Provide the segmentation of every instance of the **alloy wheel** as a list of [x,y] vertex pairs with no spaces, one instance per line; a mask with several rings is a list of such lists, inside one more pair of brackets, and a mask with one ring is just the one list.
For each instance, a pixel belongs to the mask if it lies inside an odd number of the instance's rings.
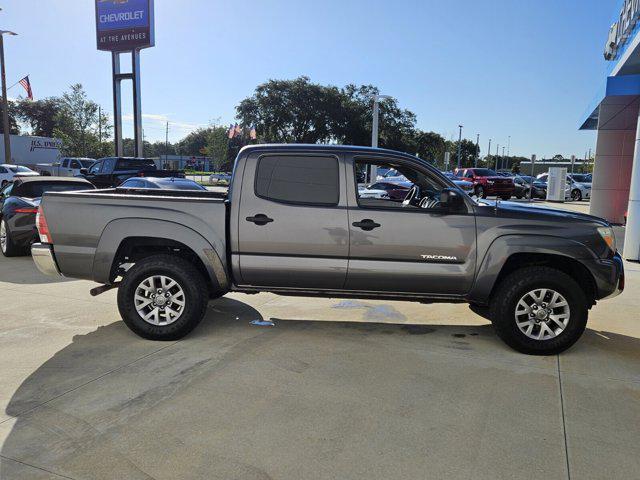
[[147,278],[140,283],[136,289],[134,296],[134,302],[136,311],[144,321],[156,326],[166,326],[171,324],[178,320],[184,311],[186,303],[185,295],[181,286],[174,280],[168,276],[160,275],[155,275]]
[[535,340],[548,340],[556,337],[566,330],[570,319],[570,309],[569,304],[565,297],[556,290],[540,288],[529,292],[522,296],[516,305],[515,312],[515,318],[516,324],[521,332],[528,337]]

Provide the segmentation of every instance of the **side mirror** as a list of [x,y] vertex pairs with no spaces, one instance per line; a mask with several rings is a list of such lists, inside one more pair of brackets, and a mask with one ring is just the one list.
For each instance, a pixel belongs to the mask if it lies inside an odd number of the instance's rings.
[[440,195],[440,201],[441,207],[450,211],[458,211],[464,208],[464,201],[461,193],[457,190],[449,188],[444,188]]
[[79,172],[81,175],[85,175],[85,177],[88,173],[88,169],[86,168],[81,168],[79,171]]

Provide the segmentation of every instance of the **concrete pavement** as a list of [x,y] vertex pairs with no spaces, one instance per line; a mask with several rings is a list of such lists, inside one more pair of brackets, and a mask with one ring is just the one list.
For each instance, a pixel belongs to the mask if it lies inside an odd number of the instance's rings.
[[[511,351],[496,338],[487,322],[462,305],[293,298],[262,294],[252,296],[233,294],[211,303],[205,320],[193,334],[179,342],[163,343],[140,340],[119,321],[113,291],[93,299],[88,293],[90,282],[49,279],[38,274],[29,258],[0,259],[0,475],[1,479],[64,478],[81,479],[269,479],[387,479],[391,478],[636,479],[640,464],[640,265],[627,264],[627,290],[622,296],[594,307],[586,336],[572,349],[559,357],[528,357]],[[250,320],[273,319],[274,327],[251,326]]]

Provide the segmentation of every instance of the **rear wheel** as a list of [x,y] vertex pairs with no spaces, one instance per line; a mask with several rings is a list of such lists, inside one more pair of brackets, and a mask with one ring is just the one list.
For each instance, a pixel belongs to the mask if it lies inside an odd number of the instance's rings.
[[3,218],[0,221],[0,250],[5,257],[11,257],[23,255],[25,254],[25,250],[14,243],[10,231],[6,222]]
[[118,308],[125,324],[135,333],[144,338],[155,340],[174,340],[182,338],[193,330],[200,322],[204,316],[209,298],[209,292],[204,278],[194,265],[182,258],[169,255],[156,255],[137,262],[126,274],[118,292]]
[[581,201],[582,199],[582,194],[580,190],[578,189],[574,189],[571,193],[571,197],[573,201]]
[[563,272],[549,267],[536,266],[519,269],[507,276],[497,288],[491,300],[490,313],[496,333],[508,345],[521,353],[537,355],[551,355],[559,353],[571,347],[580,337],[585,329],[588,316],[588,307],[587,298],[583,290],[573,278]]
[[478,198],[486,198],[487,196],[485,192],[484,187],[481,185],[477,185],[475,188],[475,193]]
[[507,200],[508,200],[512,197],[509,195],[504,195],[506,196],[501,196],[501,199],[506,201]]

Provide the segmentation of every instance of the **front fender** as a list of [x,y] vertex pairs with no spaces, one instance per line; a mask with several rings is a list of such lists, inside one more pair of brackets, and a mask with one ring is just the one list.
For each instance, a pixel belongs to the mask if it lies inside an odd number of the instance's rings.
[[497,238],[491,243],[478,267],[475,280],[469,295],[470,302],[482,304],[487,303],[500,273],[509,258],[514,254],[525,253],[542,255],[546,254],[566,257],[575,260],[581,260],[590,261],[597,260],[596,254],[583,244],[573,240],[561,237],[541,235],[506,235]]
[[[223,260],[226,259],[225,252],[220,250],[224,249],[224,242],[221,238],[214,242],[216,247],[196,231],[177,223],[163,220],[130,218],[111,221],[105,228],[95,252],[93,267],[93,280],[100,283],[109,283],[114,260],[118,249],[124,240],[133,237],[148,237],[156,239],[166,239],[182,243],[192,250],[200,259],[205,266],[212,282],[216,282],[223,290],[228,290],[229,284]],[[135,235],[130,234],[135,231]]]

